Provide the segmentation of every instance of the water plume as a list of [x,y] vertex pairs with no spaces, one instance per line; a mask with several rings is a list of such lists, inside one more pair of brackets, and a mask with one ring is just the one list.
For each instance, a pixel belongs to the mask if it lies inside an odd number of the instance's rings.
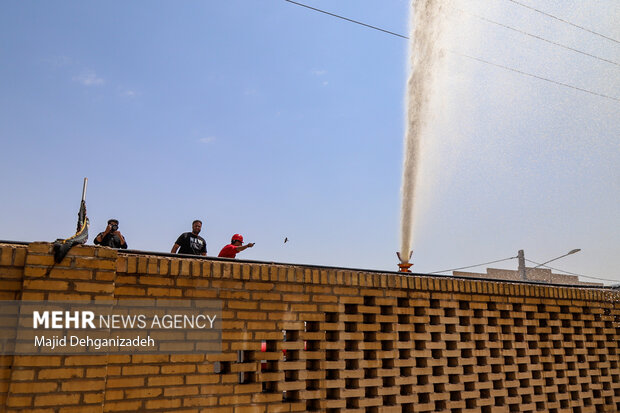
[[401,261],[407,261],[411,251],[413,220],[418,173],[422,149],[421,140],[427,128],[429,109],[435,74],[438,70],[442,50],[439,45],[444,17],[440,0],[413,0],[410,19],[409,74],[405,104],[406,110],[406,129],[404,147],[403,175],[401,193],[402,198],[401,213],[401,244],[400,253]]

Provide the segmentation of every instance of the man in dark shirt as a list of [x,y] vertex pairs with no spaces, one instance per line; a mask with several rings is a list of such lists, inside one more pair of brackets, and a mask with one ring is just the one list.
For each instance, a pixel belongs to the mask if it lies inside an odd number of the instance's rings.
[[123,249],[127,249],[127,244],[124,237],[118,229],[119,221],[115,219],[110,219],[107,226],[105,231],[98,234],[94,240],[94,244],[118,249],[119,248]]
[[176,253],[185,254],[206,256],[207,252],[206,245],[206,241],[201,237],[197,235],[201,232],[202,223],[199,219],[192,222],[192,232],[187,232],[180,235],[171,249],[171,253]]

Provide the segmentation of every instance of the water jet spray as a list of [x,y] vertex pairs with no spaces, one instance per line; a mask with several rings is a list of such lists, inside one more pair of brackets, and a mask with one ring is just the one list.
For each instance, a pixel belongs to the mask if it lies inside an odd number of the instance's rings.
[[414,223],[415,201],[419,184],[418,171],[422,157],[422,139],[424,135],[428,135],[428,124],[430,115],[431,97],[433,93],[433,84],[438,71],[442,53],[441,38],[440,34],[445,23],[441,12],[442,0],[412,0],[411,31],[409,50],[410,74],[407,82],[406,101],[406,126],[404,146],[403,174],[401,192],[401,240],[400,251],[397,255],[400,261],[399,267],[401,272],[409,272],[411,255],[411,248]]

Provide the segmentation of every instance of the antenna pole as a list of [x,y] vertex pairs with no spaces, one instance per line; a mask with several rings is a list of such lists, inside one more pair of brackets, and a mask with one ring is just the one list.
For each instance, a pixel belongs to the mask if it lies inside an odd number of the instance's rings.
[[83,185],[82,198],[82,202],[84,202],[86,197],[87,183],[88,185],[88,178],[85,177],[84,180]]

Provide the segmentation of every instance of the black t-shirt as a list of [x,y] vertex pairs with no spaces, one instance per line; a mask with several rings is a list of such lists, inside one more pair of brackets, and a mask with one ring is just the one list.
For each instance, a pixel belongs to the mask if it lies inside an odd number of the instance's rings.
[[109,233],[103,237],[101,242],[98,242],[97,239],[100,235],[103,235],[103,232],[98,234],[94,241],[94,244],[119,249],[119,248],[123,249],[127,249],[127,244],[121,242],[120,237],[113,233]]
[[180,246],[178,253],[185,254],[197,255],[206,254],[207,251],[206,246],[206,241],[201,237],[194,234],[190,232],[186,232],[179,236],[175,243]]

